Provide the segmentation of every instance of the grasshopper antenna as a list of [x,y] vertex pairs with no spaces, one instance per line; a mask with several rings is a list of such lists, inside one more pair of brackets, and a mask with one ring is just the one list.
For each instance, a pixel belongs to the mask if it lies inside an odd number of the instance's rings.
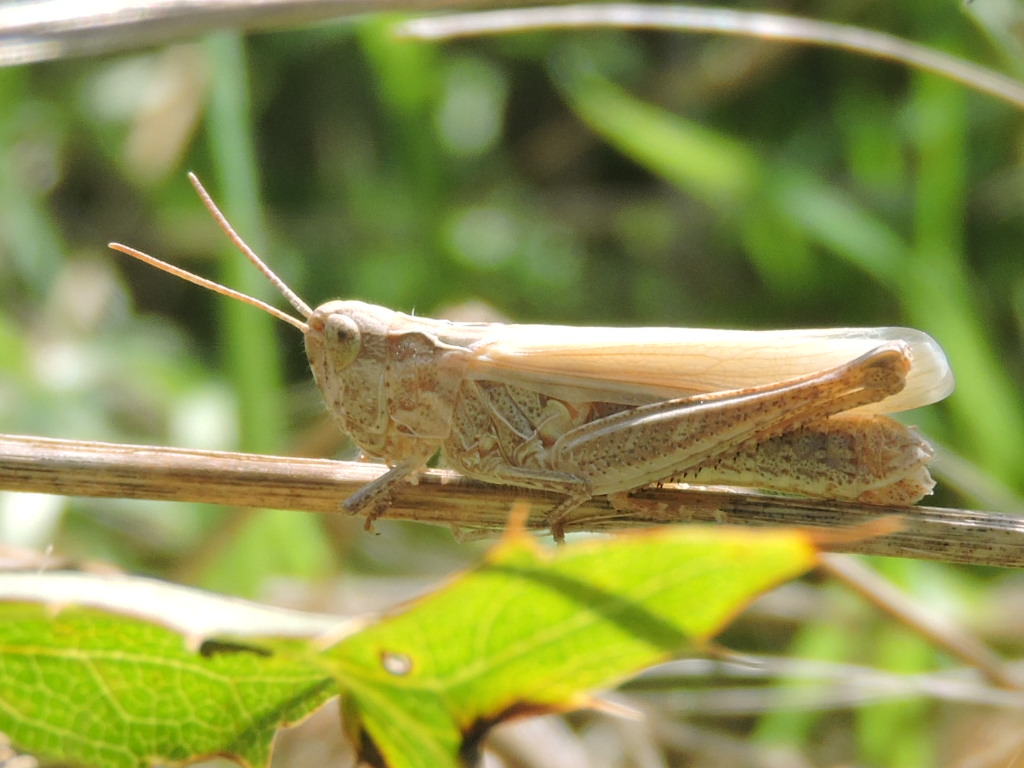
[[112,249],[130,256],[187,281],[215,292],[257,307],[297,328],[305,334],[308,329],[307,324],[275,307],[248,295],[226,287],[215,282],[163,261],[136,249],[113,241],[107,245]]
[[279,278],[259,257],[245,242],[234,229],[214,202],[212,198],[194,173],[189,172],[188,177],[205,206],[238,249],[257,267],[303,317],[307,319],[313,314],[312,309]]
[[[260,300],[229,288],[156,258],[134,248],[118,243],[109,243],[110,248],[130,256],[187,281],[218,293],[257,307],[297,328],[304,334],[309,330],[307,324],[296,318]],[[259,257],[244,241],[230,224],[196,176],[190,172],[187,176],[199,195],[204,205],[233,242],[252,264],[257,267],[303,317],[307,319],[313,314],[311,308],[288,287]]]

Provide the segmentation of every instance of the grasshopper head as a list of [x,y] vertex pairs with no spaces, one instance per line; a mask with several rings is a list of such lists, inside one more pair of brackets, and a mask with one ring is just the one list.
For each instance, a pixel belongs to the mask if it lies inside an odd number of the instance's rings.
[[388,355],[388,334],[397,313],[385,308],[357,301],[331,301],[320,306],[308,317],[305,338],[306,352],[315,378],[329,410],[343,429],[366,451],[381,456],[386,439],[388,420],[387,395],[385,385]]
[[365,451],[393,462],[403,461],[412,453],[428,457],[450,433],[453,412],[469,354],[466,349],[444,343],[437,336],[437,328],[447,328],[450,324],[405,315],[382,307],[357,301],[333,301],[316,308],[308,318],[305,339],[307,355],[327,406],[340,425]]

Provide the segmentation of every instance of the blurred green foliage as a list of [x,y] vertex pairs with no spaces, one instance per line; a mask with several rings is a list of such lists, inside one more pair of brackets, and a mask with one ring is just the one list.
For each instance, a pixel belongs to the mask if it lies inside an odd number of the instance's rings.
[[[1024,326],[1024,137],[1020,112],[959,85],[847,52],[716,37],[606,31],[546,33],[435,45],[396,39],[389,19],[376,19],[239,38],[227,34],[163,49],[0,70],[0,430],[62,437],[332,455],[346,448],[322,412],[295,332],[270,318],[105,250],[116,239],[280,304],[273,292],[231,249],[183,177],[196,170],[237,228],[308,303],[355,297],[423,315],[477,316],[483,311],[522,322],[772,328],[854,325],[912,325],[933,334],[948,351],[959,386],[948,402],[908,416],[946,449],[937,503],[1020,510],[1024,458],[1021,349]],[[4,496],[0,537],[232,591],[266,595],[274,576],[447,572],[473,555],[441,531],[383,522],[378,538],[347,522],[281,512],[255,515],[157,504],[74,500],[62,505]],[[896,4],[851,1],[828,9],[833,19],[892,32],[1022,76],[1021,8],[978,1],[966,6],[921,0]],[[999,611],[985,597],[1014,575],[904,563],[891,567],[904,585],[951,611]],[[843,649],[817,640],[814,631],[842,636],[832,615],[804,623],[796,645],[868,663],[917,669],[922,655],[893,652],[890,640]],[[762,720],[762,733],[811,740],[829,728],[808,715],[798,727]],[[898,732],[928,740],[928,707],[901,710]],[[884,740],[867,734],[855,759],[883,762]],[[893,729],[893,717],[872,717],[867,708],[864,727]],[[920,765],[931,759],[909,749],[897,764]]]

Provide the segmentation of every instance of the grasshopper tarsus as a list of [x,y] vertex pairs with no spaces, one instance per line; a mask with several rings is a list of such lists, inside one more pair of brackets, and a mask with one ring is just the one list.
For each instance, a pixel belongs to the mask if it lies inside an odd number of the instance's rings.
[[358,514],[367,511],[368,516],[379,517],[386,512],[392,503],[395,488],[419,469],[420,462],[404,462],[393,467],[342,502],[342,508],[350,514]]
[[570,513],[592,498],[593,494],[588,491],[581,491],[570,495],[547,513],[545,520],[550,532],[556,543],[561,544],[565,541],[566,526],[569,521]]

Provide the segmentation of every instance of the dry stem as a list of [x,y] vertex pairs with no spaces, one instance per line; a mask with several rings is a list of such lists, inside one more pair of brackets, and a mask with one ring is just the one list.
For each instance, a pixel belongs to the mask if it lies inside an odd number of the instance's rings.
[[[156,499],[338,513],[341,501],[385,471],[377,464],[52,439],[29,436],[0,435],[0,489],[79,496]],[[686,522],[764,526],[796,526],[818,530],[823,550],[862,553],[1010,567],[1024,567],[1024,520],[996,513],[933,507],[880,507],[855,503],[789,498],[720,490],[666,487],[646,489],[634,497],[635,510],[619,511],[600,497],[574,511],[565,528],[569,531],[612,531],[652,525]],[[537,531],[545,529],[545,514],[558,500],[551,494],[484,484],[445,471],[429,470],[417,484],[402,488],[388,517],[450,526],[459,533],[494,535],[503,529],[513,502],[524,498],[532,505],[526,526]],[[867,539],[855,529],[884,517],[894,518],[894,530]]]

